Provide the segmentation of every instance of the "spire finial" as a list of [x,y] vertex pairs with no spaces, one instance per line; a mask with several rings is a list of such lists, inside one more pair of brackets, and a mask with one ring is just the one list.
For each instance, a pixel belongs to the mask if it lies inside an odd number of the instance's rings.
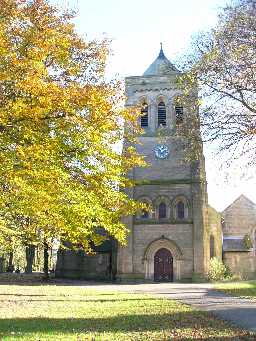
[[158,58],[165,58],[165,56],[163,50],[163,44],[164,43],[160,42],[160,50]]

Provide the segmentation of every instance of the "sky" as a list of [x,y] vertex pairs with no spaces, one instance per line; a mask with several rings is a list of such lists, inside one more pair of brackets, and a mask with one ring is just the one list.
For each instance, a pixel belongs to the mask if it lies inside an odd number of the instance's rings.
[[[160,42],[162,42],[165,54],[171,61],[176,61],[189,50],[191,39],[196,32],[207,30],[217,23],[217,13],[225,4],[226,0],[131,0],[127,1],[121,0],[51,0],[56,3],[76,10],[78,14],[75,22],[78,32],[86,39],[91,39],[107,37],[112,40],[111,46],[112,52],[107,69],[108,76],[122,78],[133,75],[141,75],[159,54]],[[206,158],[206,171],[207,175],[209,204],[220,211],[224,209],[241,194],[245,195],[256,203],[256,181],[252,170],[243,177],[239,166],[224,167],[221,156],[210,154],[208,146],[204,146],[204,150]]]

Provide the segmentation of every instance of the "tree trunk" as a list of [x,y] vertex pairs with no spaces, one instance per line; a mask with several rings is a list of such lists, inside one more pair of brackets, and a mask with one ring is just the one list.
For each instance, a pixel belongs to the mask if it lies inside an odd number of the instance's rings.
[[2,257],[0,257],[0,273],[3,273],[4,271],[4,258]]
[[14,270],[13,259],[14,254],[13,256],[13,252],[10,252],[9,254],[9,258],[8,263],[7,272],[11,272],[11,274]]
[[35,256],[35,246],[33,245],[28,245],[26,248],[26,270],[25,268],[26,273],[32,273],[32,269]]
[[49,259],[48,246],[47,242],[44,242],[44,270],[43,268],[44,272],[44,279],[49,279]]

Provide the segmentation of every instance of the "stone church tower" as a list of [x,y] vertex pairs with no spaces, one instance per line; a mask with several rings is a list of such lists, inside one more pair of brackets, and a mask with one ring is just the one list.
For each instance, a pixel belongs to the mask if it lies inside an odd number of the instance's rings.
[[[152,212],[142,212],[136,216],[125,217],[125,222],[130,231],[127,246],[118,248],[117,261],[117,277],[121,279],[145,279],[159,281],[173,281],[191,278],[197,276],[202,277],[207,269],[209,254],[207,227],[207,195],[203,155],[201,160],[197,165],[186,162],[183,148],[175,143],[171,133],[179,125],[185,123],[191,113],[185,111],[180,104],[175,105],[175,100],[179,94],[175,84],[179,72],[165,56],[161,46],[159,55],[142,76],[126,77],[126,84],[127,106],[140,105],[143,115],[140,119],[141,126],[144,130],[144,134],[138,138],[140,143],[136,146],[139,153],[144,155],[150,167],[140,168],[134,168],[130,175],[136,183],[130,194],[133,198],[151,205]],[[163,133],[164,137],[159,137],[159,131]]]

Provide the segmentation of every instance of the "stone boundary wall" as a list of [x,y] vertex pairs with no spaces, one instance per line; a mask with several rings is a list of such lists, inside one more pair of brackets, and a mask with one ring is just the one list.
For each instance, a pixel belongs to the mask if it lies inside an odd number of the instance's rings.
[[241,252],[237,251],[235,252],[224,252],[224,258],[223,256],[224,263],[228,266],[231,271],[233,275],[241,277],[241,279],[256,279],[256,256],[254,256],[253,252]]

